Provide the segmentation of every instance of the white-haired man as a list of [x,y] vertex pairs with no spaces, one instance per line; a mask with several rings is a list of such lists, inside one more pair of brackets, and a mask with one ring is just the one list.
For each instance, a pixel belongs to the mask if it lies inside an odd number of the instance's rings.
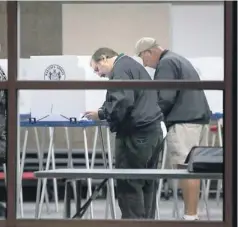
[[[175,167],[184,162],[189,152],[193,146],[204,145],[206,129],[205,125],[209,123],[211,112],[205,96],[204,91],[200,90],[162,90],[158,91],[158,103],[164,115],[166,124],[168,129],[167,139],[166,137],[170,164],[171,167]],[[154,80],[188,80],[199,81],[200,79],[198,73],[189,61],[185,58],[175,53],[160,46],[154,38],[144,37],[137,41],[135,48],[136,53],[142,60],[145,67],[147,66],[155,69]],[[197,220],[198,218],[197,210],[199,200],[200,184],[200,180],[183,180],[181,183],[185,207],[183,219],[188,220]]]

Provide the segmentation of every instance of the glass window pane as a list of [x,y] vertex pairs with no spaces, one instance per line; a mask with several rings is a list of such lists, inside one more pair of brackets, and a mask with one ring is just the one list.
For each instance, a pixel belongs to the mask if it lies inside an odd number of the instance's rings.
[[[104,78],[99,78],[96,74],[106,74],[111,57],[105,53],[93,56],[98,61],[91,61],[93,53],[100,47],[113,48],[118,54],[124,53],[144,65],[152,80],[170,80],[173,72],[177,75],[176,79],[203,80],[224,80],[223,39],[223,3],[184,3],[108,4],[97,4],[57,2],[20,2],[20,69],[18,75],[18,80],[44,80],[48,81],[69,80],[108,80]],[[105,148],[107,165],[115,168],[116,150],[127,157],[121,162],[127,169],[144,162],[143,168],[149,167],[147,161],[157,162],[157,158],[147,153],[158,144],[150,138],[160,139],[158,135],[145,135],[143,130],[137,130],[128,140],[124,134],[130,132],[130,125],[133,120],[133,115],[124,116],[122,111],[119,115],[126,121],[120,123],[119,140],[115,136],[115,129],[103,126],[101,140],[99,128],[94,125],[87,126],[78,124],[84,112],[97,110],[104,103],[105,91],[93,90],[68,91],[38,90],[20,90],[18,94],[18,115],[20,120],[19,135],[20,146],[18,156],[20,174],[23,178],[23,200],[18,189],[20,200],[18,208],[18,218],[23,218],[22,203],[25,208],[24,218],[66,218],[62,214],[67,205],[63,203],[65,189],[63,180],[48,180],[47,184],[34,178],[35,171],[47,168],[71,168],[73,163],[75,168],[84,169],[92,166],[95,151],[95,160],[94,167],[104,169],[103,148]],[[200,202],[199,206],[194,202],[196,195],[188,195],[186,206],[182,205],[186,195],[181,193],[182,183],[175,189],[174,180],[166,175],[159,183],[163,182],[161,202],[151,195],[152,190],[150,186],[155,182],[148,179],[118,183],[113,186],[116,181],[109,181],[109,186],[104,186],[93,205],[89,207],[85,217],[90,219],[121,218],[152,218],[155,214],[157,219],[164,220],[195,219],[198,212],[200,220],[206,220],[208,212],[212,220],[223,220],[222,213],[222,180],[202,180],[200,187]],[[205,91],[209,106],[213,114],[206,123],[200,121],[204,116],[201,112],[201,95],[191,100],[196,91],[185,91],[188,97],[184,100],[187,111],[168,108],[162,111],[166,115],[175,110],[175,124],[170,125],[169,115],[164,120],[170,132],[180,136],[177,139],[166,137],[168,153],[172,154],[175,166],[183,162],[193,145],[204,145],[204,138],[207,145],[222,147],[223,111],[223,91]],[[182,61],[183,66],[191,69],[194,77],[187,78],[183,68],[176,72],[173,64],[161,60],[167,53]],[[82,180],[82,192],[83,204],[101,180]],[[164,99],[173,97],[180,106],[181,100],[177,98],[178,91],[168,91],[163,94]],[[148,120],[149,107],[143,112],[146,105],[141,105],[140,119]],[[198,181],[193,181],[188,191],[194,193]],[[69,190],[74,197],[76,184],[72,184]],[[166,100],[158,105],[163,109],[171,100]],[[115,204],[106,199],[108,194],[116,199]],[[156,211],[151,208],[153,202],[159,201]],[[41,195],[40,182],[47,193]],[[185,126],[179,133],[176,124]],[[34,211],[35,201],[39,201],[40,205]],[[193,15],[201,15],[205,17],[201,20]],[[98,142],[94,141],[97,127]],[[123,91],[135,94],[142,91]],[[71,216],[75,211],[75,205],[72,205]],[[173,194],[174,191],[178,197],[177,204]],[[139,39],[146,36],[141,43],[136,43]],[[161,100],[157,96],[156,101],[153,107]],[[171,163],[166,159],[166,169]],[[72,151],[72,161],[68,157]],[[115,206],[114,214],[110,208]],[[135,29],[139,23],[141,29]],[[151,97],[148,103],[154,102]],[[128,163],[137,160],[133,165]],[[190,15],[189,21],[185,15]],[[188,216],[183,216],[184,210]],[[48,210],[53,211],[49,215]],[[149,215],[152,210],[153,216]]]
[[7,128],[7,115],[8,111],[7,106],[7,91],[5,90],[0,90],[0,219],[5,219],[6,217],[6,200],[7,202],[6,196],[7,198],[6,191],[6,177],[5,179],[6,174],[6,170],[7,152],[7,135],[8,137]]
[[[205,91],[205,97],[203,91],[191,90],[180,91],[180,95],[184,101],[175,101],[174,107],[168,115],[165,110],[165,106],[161,100],[159,101],[161,109],[157,105],[157,93],[161,98],[163,93],[176,94],[175,90],[163,90],[159,92],[152,90],[110,90],[109,93],[120,97],[124,94],[131,98],[131,102],[121,99],[123,105],[118,107],[109,102],[104,104],[106,90],[20,90],[18,99],[19,105],[18,115],[21,123],[20,134],[20,155],[23,193],[24,217],[21,216],[21,206],[18,207],[18,218],[33,218],[62,219],[71,217],[76,213],[75,195],[82,199],[81,205],[85,204],[87,197],[99,187],[104,178],[108,178],[107,168],[122,171],[126,169],[135,169],[129,172],[136,174],[140,173],[139,179],[149,169],[157,169],[157,180],[154,188],[152,179],[147,176],[143,179],[119,180],[109,180],[96,195],[96,199],[88,206],[87,211],[83,216],[87,219],[124,218],[142,219],[154,217],[148,215],[151,210],[157,220],[180,220],[184,217],[188,219],[197,214],[200,220],[207,220],[209,214],[210,220],[223,221],[223,198],[222,177],[218,179],[215,173],[202,180],[200,186],[197,180],[189,181],[181,180],[180,171],[187,173],[187,169],[191,167],[189,159],[189,167],[184,164],[193,146],[200,146],[199,150],[194,150],[195,158],[193,164],[194,171],[205,171],[197,178],[202,178],[211,171],[222,171],[218,161],[224,156],[219,149],[223,147],[223,99],[222,91]],[[49,179],[46,184],[42,181],[44,193],[39,188],[39,181],[34,176],[34,171],[50,169],[61,169],[61,171],[89,171],[96,168],[97,175],[101,170],[104,175],[99,178],[94,175],[90,175],[91,179],[84,176],[82,181],[70,184],[69,193],[71,200],[71,212],[69,217],[63,215],[67,206],[64,204],[65,188],[65,181],[61,179],[68,177],[61,175],[60,179],[53,180]],[[107,112],[106,120],[98,121],[98,109],[104,105]],[[134,107],[123,108],[127,103],[131,103]],[[176,168],[175,176],[168,175]],[[152,209],[154,202],[157,202],[157,209]],[[200,196],[199,203],[196,203],[196,196]],[[35,206],[36,201],[40,201],[39,207]],[[106,198],[113,198],[113,204]],[[163,137],[166,142],[163,149]],[[158,193],[156,198],[152,192]],[[163,122],[163,112],[166,117]],[[25,112],[28,108],[32,112]],[[183,217],[184,212],[189,215]],[[196,212],[190,216],[189,212]],[[213,114],[210,118],[210,109]],[[86,111],[91,111],[84,116]],[[168,132],[166,136],[166,127]]]

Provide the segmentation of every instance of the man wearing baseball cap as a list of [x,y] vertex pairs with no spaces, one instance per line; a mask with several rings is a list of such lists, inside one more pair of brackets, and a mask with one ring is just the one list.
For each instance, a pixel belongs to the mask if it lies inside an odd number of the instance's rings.
[[[162,90],[158,91],[158,103],[164,115],[168,133],[166,138],[170,167],[176,168],[178,164],[183,164],[188,154],[193,146],[206,145],[206,135],[207,131],[205,125],[209,123],[211,112],[203,90],[175,90]],[[200,79],[198,73],[189,61],[185,58],[169,50],[164,49],[157,43],[156,39],[149,37],[144,37],[137,41],[135,48],[136,55],[142,58],[144,66],[150,67],[155,69],[154,80],[188,80],[199,81]],[[188,220],[198,220],[197,210],[198,206],[200,189],[200,180],[184,180],[180,182],[183,191],[184,207],[184,214],[183,219]]]

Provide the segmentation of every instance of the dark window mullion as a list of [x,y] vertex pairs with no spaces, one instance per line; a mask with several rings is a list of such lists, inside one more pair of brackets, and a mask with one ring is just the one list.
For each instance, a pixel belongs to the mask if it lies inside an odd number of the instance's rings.
[[105,89],[109,88],[120,89],[150,89],[195,89],[223,90],[225,87],[224,81],[180,81],[182,80],[174,81],[57,81],[59,82],[53,81],[31,81],[17,81],[16,85],[17,89],[75,89]]
[[235,53],[237,51],[235,48],[235,42],[237,42],[237,35],[236,31],[237,27],[237,19],[235,14],[235,10],[237,3],[236,1],[227,1],[223,4],[225,5],[224,10],[224,27],[225,25],[224,34],[224,74],[225,86],[226,88],[224,94],[224,154],[224,167],[225,165],[224,174],[224,179],[223,183],[224,195],[223,210],[225,223],[227,227],[235,226],[233,222],[232,218],[236,216],[233,209],[235,201],[234,202],[235,195],[238,191],[233,191],[236,183],[237,185],[237,174],[233,175],[235,166],[233,166],[233,160],[236,156],[237,151],[233,142],[237,139],[232,137],[236,136],[233,132],[234,127],[236,127],[235,123],[237,119],[237,115],[234,115],[235,111],[233,108],[237,105],[237,99],[235,94],[234,96],[234,90],[235,90],[233,84],[236,80],[237,74],[237,70],[234,66],[236,65],[237,57]]
[[8,27],[7,25],[8,49],[8,91],[7,95],[8,99],[7,118],[8,119],[7,130],[7,226],[14,226],[16,221],[16,194],[17,190],[16,188],[17,184],[16,180],[17,160],[17,140],[17,92],[16,87],[18,59],[17,38],[17,23],[18,19],[17,14],[17,1],[7,1],[7,19]]

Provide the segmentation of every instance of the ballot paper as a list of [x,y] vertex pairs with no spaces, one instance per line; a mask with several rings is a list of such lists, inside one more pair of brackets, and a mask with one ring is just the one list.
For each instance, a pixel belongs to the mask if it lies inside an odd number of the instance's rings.
[[81,113],[78,121],[80,122],[87,121],[92,121],[92,120],[87,118],[87,116],[86,118],[84,113]]

